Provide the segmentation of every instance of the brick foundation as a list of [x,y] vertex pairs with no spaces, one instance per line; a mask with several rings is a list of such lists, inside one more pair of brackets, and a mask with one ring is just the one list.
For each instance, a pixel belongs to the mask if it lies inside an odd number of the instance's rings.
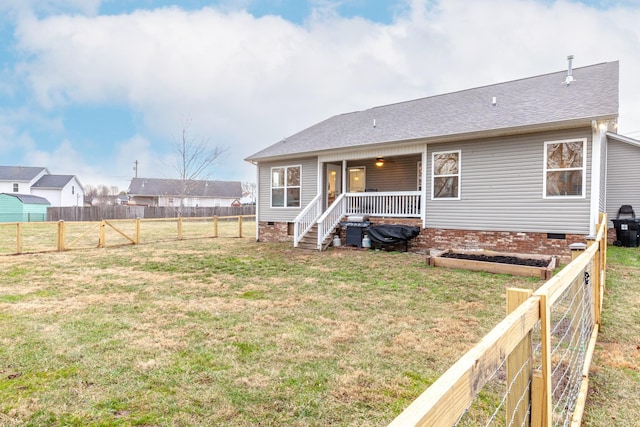
[[[477,250],[483,249],[504,252],[527,254],[556,255],[562,257],[563,262],[569,260],[571,256],[569,245],[573,243],[586,243],[586,235],[567,234],[565,239],[554,239],[548,238],[547,233],[537,233],[463,230],[449,229],[422,229],[419,235],[409,242],[408,251],[419,253],[428,253],[430,249],[437,249],[441,250],[450,249]],[[292,242],[293,236],[288,235],[288,224],[281,222],[270,223],[264,222],[259,222],[259,240],[265,242]],[[389,224],[397,224],[415,226],[421,226],[421,220],[413,218],[397,218],[373,217],[369,219],[372,225]],[[615,236],[615,230],[609,229],[609,241],[611,242]],[[339,233],[343,243],[345,240],[345,229],[340,229]]]
[[288,235],[288,222],[271,222],[261,221],[258,223],[259,233],[259,241],[264,242],[293,242],[293,236]]
[[472,250],[483,249],[504,252],[528,254],[555,255],[562,257],[563,261],[570,260],[571,252],[569,246],[573,243],[586,243],[586,235],[575,235],[567,234],[565,239],[554,239],[548,238],[547,233],[484,231],[479,231],[444,229],[427,229],[428,241],[428,247],[438,249],[459,249]]

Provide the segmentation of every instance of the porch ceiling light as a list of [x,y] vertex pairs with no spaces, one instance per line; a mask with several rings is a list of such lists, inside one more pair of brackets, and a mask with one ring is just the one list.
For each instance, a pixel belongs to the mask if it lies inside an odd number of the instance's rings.
[[384,164],[384,158],[380,156],[381,157],[377,157],[376,160],[375,165],[378,167],[382,167]]

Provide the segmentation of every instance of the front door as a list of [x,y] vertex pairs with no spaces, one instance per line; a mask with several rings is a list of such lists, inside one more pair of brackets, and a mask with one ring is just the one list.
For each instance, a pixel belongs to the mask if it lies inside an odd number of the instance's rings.
[[342,191],[342,187],[341,176],[342,169],[341,165],[327,164],[327,201],[327,207],[331,205],[336,198],[340,195]]

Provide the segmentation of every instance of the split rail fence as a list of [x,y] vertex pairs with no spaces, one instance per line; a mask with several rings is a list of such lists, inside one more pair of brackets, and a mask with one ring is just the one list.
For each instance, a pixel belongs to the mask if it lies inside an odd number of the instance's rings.
[[588,374],[601,320],[602,303],[605,285],[607,222],[606,214],[600,214],[597,235],[580,248],[572,248],[574,260],[535,292],[519,289],[509,289],[507,295],[507,316],[474,347],[465,354],[391,423],[391,427],[424,426],[516,426],[521,427],[580,426],[588,389]]
[[93,248],[186,239],[228,237],[247,237],[255,235],[255,215],[239,215],[218,217],[133,219],[104,220],[92,222],[78,221],[68,222],[64,221],[29,223],[0,223],[0,255],[5,255]]

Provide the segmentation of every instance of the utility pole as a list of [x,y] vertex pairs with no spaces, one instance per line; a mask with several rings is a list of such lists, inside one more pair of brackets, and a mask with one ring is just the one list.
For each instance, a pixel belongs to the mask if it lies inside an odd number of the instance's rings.
[[135,178],[139,177],[138,176],[138,166],[139,162],[136,160],[134,161],[134,165],[133,169],[135,172]]

